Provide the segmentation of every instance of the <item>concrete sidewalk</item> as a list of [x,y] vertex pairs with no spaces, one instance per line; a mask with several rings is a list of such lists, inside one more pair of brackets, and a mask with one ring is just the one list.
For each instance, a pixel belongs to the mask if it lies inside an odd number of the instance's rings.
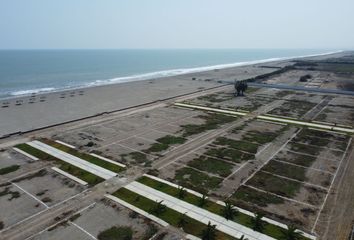
[[28,143],[27,144],[46,153],[66,162],[79,168],[89,172],[106,180],[111,178],[115,176],[117,176],[117,174],[111,171],[96,165],[72,155],[55,148],[36,140]]
[[266,235],[252,230],[235,222],[226,220],[225,218],[193,205],[186,202],[178,199],[159,191],[137,182],[133,182],[124,187],[154,201],[163,201],[163,204],[170,208],[183,214],[184,213],[189,217],[194,219],[207,225],[209,222],[216,225],[216,229],[225,233],[231,236],[239,238],[243,235],[247,238],[251,240],[268,240],[275,239]]

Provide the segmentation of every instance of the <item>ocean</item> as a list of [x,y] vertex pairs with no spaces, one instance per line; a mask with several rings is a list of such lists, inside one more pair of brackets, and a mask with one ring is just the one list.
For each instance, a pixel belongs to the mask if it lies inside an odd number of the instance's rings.
[[34,93],[48,92],[76,88],[157,78],[207,70],[243,65],[260,62],[264,62],[294,57],[322,54],[335,51],[326,50],[294,49],[266,49],[202,49],[194,50],[190,49],[180,50],[137,50],[0,50],[0,98],[6,98]]

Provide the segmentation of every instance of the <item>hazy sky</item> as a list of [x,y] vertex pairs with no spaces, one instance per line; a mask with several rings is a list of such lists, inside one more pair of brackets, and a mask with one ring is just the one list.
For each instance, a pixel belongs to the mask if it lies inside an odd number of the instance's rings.
[[0,0],[0,49],[25,48],[317,48],[354,49],[354,0],[300,0],[294,1],[280,0],[106,0]]

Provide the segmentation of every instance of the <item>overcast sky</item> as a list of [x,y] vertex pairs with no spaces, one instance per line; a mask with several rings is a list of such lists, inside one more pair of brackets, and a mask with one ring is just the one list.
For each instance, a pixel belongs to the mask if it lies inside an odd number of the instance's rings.
[[299,0],[295,1],[279,0],[0,0],[0,49],[64,48],[200,48],[303,48],[354,49],[354,0]]

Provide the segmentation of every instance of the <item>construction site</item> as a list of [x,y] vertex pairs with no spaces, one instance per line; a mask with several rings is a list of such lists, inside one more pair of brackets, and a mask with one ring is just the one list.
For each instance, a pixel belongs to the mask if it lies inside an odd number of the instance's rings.
[[[116,234],[131,236],[135,239],[205,239],[206,230],[213,231],[216,239],[286,239],[290,233],[301,239],[351,239],[354,217],[354,156],[352,139],[354,132],[354,96],[353,92],[354,70],[353,55],[325,60],[305,60],[256,66],[267,70],[265,74],[257,74],[246,81],[248,85],[243,96],[235,96],[234,80],[212,79],[215,85],[185,95],[61,125],[32,130],[26,133],[4,137],[0,143],[0,239],[114,239],[107,237]],[[199,81],[189,75],[190,81]]]

